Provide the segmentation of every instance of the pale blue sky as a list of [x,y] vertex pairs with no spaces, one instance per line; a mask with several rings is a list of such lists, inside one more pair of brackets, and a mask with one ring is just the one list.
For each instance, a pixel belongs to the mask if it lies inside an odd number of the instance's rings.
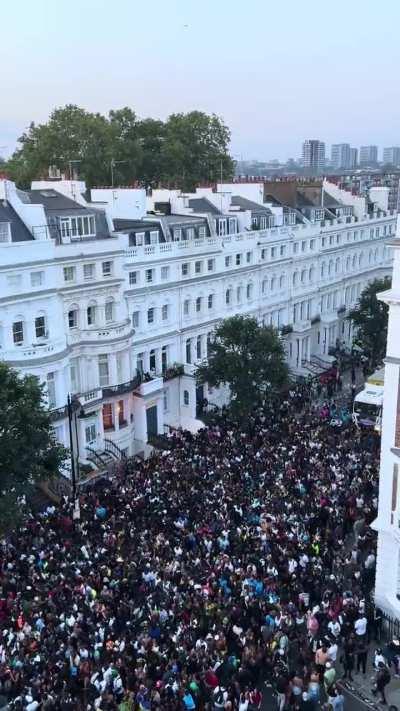
[[232,154],[249,158],[298,157],[302,138],[319,138],[329,143],[347,141],[356,144],[400,145],[399,58],[400,0],[337,0],[331,3],[324,0],[199,0],[23,0],[0,3],[0,153],[10,153],[16,138],[31,120],[45,121],[52,108],[70,102],[100,113],[129,104],[140,116],[166,117],[169,113],[197,109],[220,114],[232,130]]

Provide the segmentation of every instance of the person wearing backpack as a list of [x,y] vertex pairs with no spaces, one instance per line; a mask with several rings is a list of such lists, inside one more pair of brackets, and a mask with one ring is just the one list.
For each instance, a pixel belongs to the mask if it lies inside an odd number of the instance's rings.
[[214,689],[213,696],[213,709],[216,710],[220,709],[224,709],[225,704],[228,699],[228,693],[226,689],[221,684]]

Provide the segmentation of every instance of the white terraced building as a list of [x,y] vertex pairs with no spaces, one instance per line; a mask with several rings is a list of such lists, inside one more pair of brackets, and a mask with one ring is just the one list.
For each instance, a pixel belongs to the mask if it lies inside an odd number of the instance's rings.
[[339,340],[349,344],[353,336],[345,315],[369,281],[391,273],[391,258],[385,242],[395,233],[396,214],[387,212],[383,193],[374,205],[328,183],[310,191],[299,184],[296,206],[287,205],[275,195],[265,195],[262,183],[219,185],[215,191],[201,187],[193,195],[156,189],[150,198],[137,189],[95,189],[89,194],[79,181],[45,181],[34,183],[30,191],[19,191],[9,180],[0,180],[0,357],[22,372],[35,374],[46,386],[57,438],[68,447],[69,435],[66,405],[68,392],[73,395],[76,447],[81,461],[100,467],[107,458],[148,451],[149,436],[164,433],[166,426],[199,427],[195,405],[204,398],[219,404],[226,393],[197,387],[193,375],[196,364],[207,357],[207,344],[218,321],[234,314],[250,314],[282,331],[290,367],[296,373],[318,372],[329,360],[329,349]]
[[378,533],[377,562],[375,594],[375,601],[378,606],[394,618],[400,618],[400,484],[399,479],[400,445],[400,253],[399,224],[396,236],[390,243],[394,253],[394,263],[391,289],[381,294],[380,299],[389,305],[389,320],[385,368],[381,450],[378,515],[372,526]]

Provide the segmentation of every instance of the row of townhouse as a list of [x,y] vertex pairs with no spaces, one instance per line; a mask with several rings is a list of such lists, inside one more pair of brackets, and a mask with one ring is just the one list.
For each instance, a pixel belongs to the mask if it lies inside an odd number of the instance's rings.
[[325,184],[291,208],[276,196],[262,194],[262,184],[219,185],[216,190],[201,188],[191,195],[157,189],[150,197],[138,189],[94,189],[89,197],[84,184],[77,181],[39,181],[28,191],[20,191],[9,180],[0,180],[0,357],[24,373],[33,373],[44,383],[57,437],[68,447],[70,435],[66,404],[68,394],[72,394],[75,448],[80,461],[100,468],[109,457],[119,457],[147,450],[150,436],[164,433],[165,426],[198,428],[198,405],[205,398],[220,405],[227,393],[195,385],[195,365],[207,358],[208,345],[219,320],[235,314],[249,314],[281,331],[291,369],[296,373],[307,373],[329,361],[329,349],[339,341],[351,344],[352,332],[345,313],[356,303],[361,291],[370,280],[390,273],[392,259],[385,242],[395,233],[396,215],[365,203],[353,205],[347,193]]

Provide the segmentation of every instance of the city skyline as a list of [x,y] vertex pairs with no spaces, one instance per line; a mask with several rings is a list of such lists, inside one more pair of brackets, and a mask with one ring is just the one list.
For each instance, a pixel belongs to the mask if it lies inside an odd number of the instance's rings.
[[[321,4],[310,0],[305,7],[289,3],[268,7],[260,0],[253,0],[249,12],[237,16],[225,0],[216,6],[207,0],[200,6],[182,6],[178,0],[173,0],[166,6],[158,1],[150,8],[118,0],[111,6],[103,0],[52,4],[39,0],[34,6],[23,2],[23,9],[8,5],[2,9],[2,26],[16,28],[18,42],[10,31],[3,34],[0,56],[2,60],[2,113],[0,121],[0,150],[8,156],[15,147],[16,140],[30,122],[44,123],[54,107],[75,103],[89,110],[103,113],[108,109],[129,105],[142,117],[151,116],[164,118],[172,113],[198,109],[220,115],[232,131],[231,152],[236,159],[298,158],[302,141],[309,136],[321,136],[327,145],[345,141],[358,146],[376,142],[380,147],[396,146],[400,109],[391,77],[399,55],[396,32],[400,9],[394,2],[387,2],[392,22],[386,23],[386,13],[359,12],[358,3],[351,6],[339,0],[335,15],[345,18],[339,34],[327,24],[324,32],[315,33],[315,20],[320,17]],[[356,63],[349,65],[348,55],[361,56],[366,46],[385,35],[385,52],[376,52],[366,72]],[[279,32],[269,32],[266,41],[265,27],[280,27]]]

